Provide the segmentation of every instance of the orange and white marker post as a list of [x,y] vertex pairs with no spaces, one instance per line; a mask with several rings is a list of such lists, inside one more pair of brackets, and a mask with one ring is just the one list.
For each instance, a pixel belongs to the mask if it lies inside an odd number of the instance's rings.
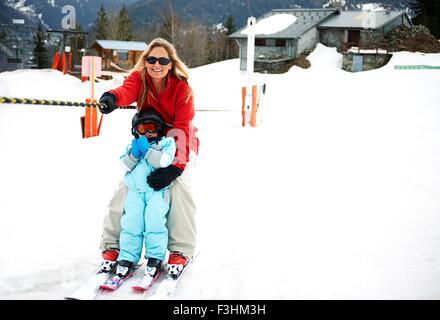
[[[90,83],[90,98],[86,99],[86,103],[95,103],[98,101],[94,98],[95,94],[95,77],[101,76],[102,71],[101,68],[101,57],[91,56],[82,56],[82,78],[89,77]],[[85,107],[85,116],[81,117],[81,121],[83,136],[83,138],[88,138],[100,135],[99,134],[99,129],[97,122],[97,112],[98,112],[96,107]],[[102,114],[101,116],[100,125],[102,121]]]
[[246,126],[248,122],[252,127],[256,126],[257,119],[256,115],[257,109],[256,103],[257,99],[257,87],[254,83],[254,75],[253,77],[254,69],[255,45],[256,21],[256,17],[249,17],[247,23],[247,66],[246,70],[247,78],[247,82],[246,87],[242,87],[242,126]]

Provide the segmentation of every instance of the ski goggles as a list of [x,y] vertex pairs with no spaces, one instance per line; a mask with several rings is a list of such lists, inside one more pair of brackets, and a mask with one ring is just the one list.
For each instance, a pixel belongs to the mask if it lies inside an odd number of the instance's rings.
[[158,58],[153,56],[149,56],[145,58],[148,64],[154,65],[158,60],[159,64],[164,66],[169,64],[171,60],[168,58],[164,57],[160,57]]
[[143,135],[144,135],[148,133],[153,134],[158,133],[159,129],[158,125],[156,123],[150,122],[146,122],[148,123],[142,123],[138,124],[136,130],[138,134]]

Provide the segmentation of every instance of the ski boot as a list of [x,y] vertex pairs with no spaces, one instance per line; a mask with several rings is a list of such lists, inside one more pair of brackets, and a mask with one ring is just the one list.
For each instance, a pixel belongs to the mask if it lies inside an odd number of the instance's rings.
[[132,287],[133,290],[140,292],[142,292],[148,289],[161,273],[161,269],[162,261],[158,259],[154,258],[148,258],[147,264],[144,276],[139,284]]
[[189,261],[189,257],[188,259],[183,253],[177,252],[170,252],[168,262],[168,269],[167,273],[168,273],[167,277],[169,277],[173,279],[177,279],[180,276],[184,269],[187,265]]
[[100,273],[106,273],[110,274],[111,273],[115,270],[116,264],[116,260],[119,254],[119,250],[117,249],[106,249],[106,250],[102,252],[102,255],[103,261],[101,262]]
[[101,289],[111,290],[115,290],[119,288],[126,279],[131,276],[134,271],[134,263],[129,261],[123,260],[119,260],[117,264],[114,276],[110,277],[106,282],[106,283],[100,286]]

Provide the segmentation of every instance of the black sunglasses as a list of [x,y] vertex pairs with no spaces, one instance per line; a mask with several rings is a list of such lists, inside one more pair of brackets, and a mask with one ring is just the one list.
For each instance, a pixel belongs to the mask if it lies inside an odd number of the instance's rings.
[[159,58],[152,56],[147,56],[146,59],[147,63],[154,65],[158,60],[159,62],[159,64],[164,66],[169,64],[170,63],[170,59],[165,57],[161,57]]

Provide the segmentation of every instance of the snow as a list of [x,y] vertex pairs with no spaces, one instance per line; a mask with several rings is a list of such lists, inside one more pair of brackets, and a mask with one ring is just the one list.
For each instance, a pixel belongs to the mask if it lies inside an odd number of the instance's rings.
[[[191,270],[181,282],[174,298],[179,299],[438,299],[440,295],[440,112],[440,73],[435,70],[394,70],[394,64],[440,65],[440,54],[395,53],[389,64],[381,69],[353,74],[340,70],[341,56],[333,49],[319,45],[309,57],[312,64],[310,69],[293,68],[281,75],[257,75],[258,81],[267,83],[262,122],[255,128],[241,126],[241,76],[238,60],[231,60],[192,69],[190,75],[198,110],[226,110],[225,112],[197,111],[194,123],[198,127],[201,144],[193,185],[198,207],[199,255]],[[129,127],[134,110],[118,110],[104,117],[100,137],[81,140],[79,117],[85,112],[82,108],[20,105],[0,105],[0,201],[2,257],[0,261],[0,299],[61,299],[77,287],[100,261],[99,240],[107,205],[123,173],[117,158],[131,139]],[[88,84],[51,70],[23,70],[0,73],[0,96],[15,96],[82,101],[88,96]],[[97,96],[120,83],[122,78],[97,83]]]
[[[297,20],[296,16],[291,14],[281,13],[279,14],[275,14],[257,21],[255,28],[255,34],[273,34],[281,31],[287,28]],[[248,26],[240,33],[244,34],[248,34]]]
[[7,1],[3,4],[6,6],[8,6],[17,10],[24,14],[28,15],[29,16],[34,16],[36,13],[35,8],[33,4],[26,6],[26,1],[28,0],[5,0]]
[[370,11],[368,12],[375,11],[385,11],[385,9],[381,3],[368,3],[364,4],[359,4],[360,7],[362,11]]
[[362,54],[388,54],[388,51],[384,49],[360,49],[357,47],[352,47],[347,51],[349,52],[357,54],[361,53]]
[[323,4],[322,8],[327,8],[338,2],[339,2],[341,7],[344,7],[346,5],[346,1],[344,0],[330,0],[327,3]]

